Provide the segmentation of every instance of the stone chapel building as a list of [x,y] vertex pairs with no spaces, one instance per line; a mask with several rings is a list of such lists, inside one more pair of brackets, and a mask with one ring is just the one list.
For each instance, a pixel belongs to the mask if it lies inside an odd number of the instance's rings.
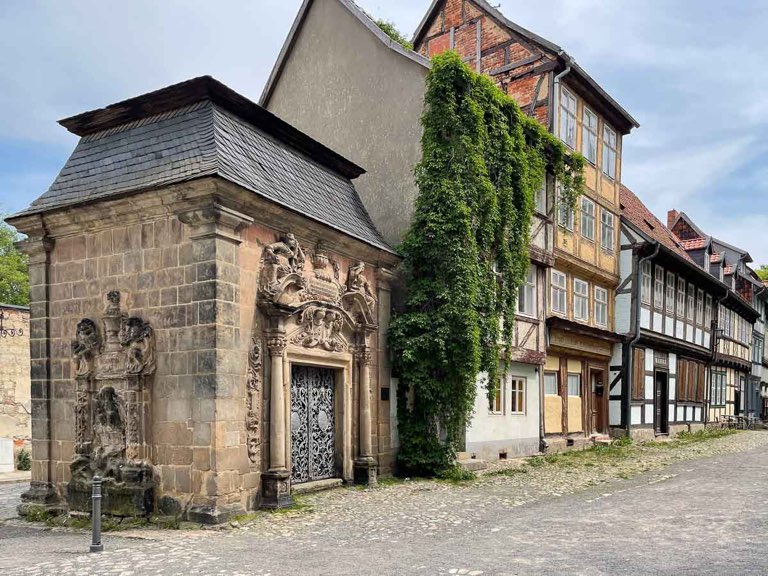
[[399,258],[376,230],[352,183],[364,170],[213,79],[205,76],[59,122],[82,139],[49,190],[9,222],[29,237],[23,245],[30,257],[32,385],[32,483],[21,508],[33,503],[87,511],[92,476],[105,477],[105,512],[120,515],[147,514],[157,510],[212,524],[260,506],[277,507],[288,504],[295,486],[315,481],[372,481],[391,470],[389,372],[384,340],[390,313],[389,280]]

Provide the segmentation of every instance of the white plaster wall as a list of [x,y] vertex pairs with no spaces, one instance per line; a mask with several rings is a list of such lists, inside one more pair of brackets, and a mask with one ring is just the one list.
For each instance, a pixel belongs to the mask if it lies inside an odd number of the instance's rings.
[[630,331],[631,323],[631,294],[618,294],[615,299],[615,331],[621,334],[625,334]]
[[474,414],[466,432],[466,452],[477,453],[482,458],[489,458],[494,454],[497,458],[499,450],[515,453],[515,444],[526,440],[538,449],[539,429],[539,412],[540,400],[539,375],[535,366],[519,363],[511,363],[508,367],[508,376],[526,378],[526,414],[510,414],[511,403],[508,380],[504,401],[505,414],[490,414],[485,382],[487,378],[485,373],[479,375],[476,381],[476,393]]

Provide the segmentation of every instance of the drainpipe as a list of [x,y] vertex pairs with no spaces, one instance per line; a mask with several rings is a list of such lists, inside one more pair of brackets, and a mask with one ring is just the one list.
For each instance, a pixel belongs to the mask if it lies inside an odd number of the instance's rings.
[[561,79],[570,73],[572,68],[571,66],[572,60],[568,55],[561,51],[558,55],[564,59],[566,63],[566,68],[560,73],[554,77],[553,84],[554,100],[553,113],[551,121],[552,132],[555,133],[558,126],[556,122],[558,118],[560,97],[560,93],[559,86]]
[[632,350],[639,340],[641,335],[640,321],[641,311],[640,295],[642,276],[642,268],[644,263],[656,257],[660,251],[661,246],[659,242],[654,242],[655,248],[653,253],[639,260],[635,274],[635,280],[633,285],[635,309],[635,319],[634,327],[635,333],[632,339],[628,344],[624,351],[623,363],[627,371],[623,389],[626,436],[630,438],[631,428],[631,394],[633,369],[632,358]]

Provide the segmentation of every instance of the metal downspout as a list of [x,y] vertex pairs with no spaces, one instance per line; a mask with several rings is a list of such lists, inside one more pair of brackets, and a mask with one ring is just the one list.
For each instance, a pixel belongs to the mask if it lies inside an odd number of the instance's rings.
[[559,85],[562,78],[563,78],[571,72],[571,59],[562,52],[558,55],[565,58],[566,64],[566,68],[560,73],[554,77],[553,84],[554,99],[551,125],[553,135],[559,127],[558,121],[559,117],[558,111],[559,111],[560,94]]
[[642,266],[645,262],[655,258],[659,253],[661,246],[659,242],[655,242],[655,249],[653,253],[645,257],[641,258],[638,262],[633,289],[635,293],[634,301],[635,305],[635,333],[631,341],[628,343],[627,350],[628,363],[626,365],[626,383],[623,390],[626,435],[630,438],[631,422],[631,397],[633,369],[633,358],[632,349],[636,345],[640,338],[640,321],[641,307],[640,298]]

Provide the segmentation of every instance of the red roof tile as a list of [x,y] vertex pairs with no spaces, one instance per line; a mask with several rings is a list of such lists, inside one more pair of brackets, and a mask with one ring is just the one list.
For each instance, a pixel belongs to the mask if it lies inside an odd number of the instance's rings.
[[622,185],[620,192],[620,200],[622,215],[634,226],[647,236],[663,245],[677,254],[685,260],[695,264],[672,231],[651,213],[648,209],[632,191]]
[[724,275],[729,275],[733,274],[734,270],[733,266],[726,266],[724,269]]
[[722,261],[723,255],[721,254],[713,254],[711,255],[710,256],[710,263],[718,263]]
[[704,248],[706,244],[706,238],[694,238],[696,239],[682,240],[681,239],[680,243],[685,250],[691,250]]

